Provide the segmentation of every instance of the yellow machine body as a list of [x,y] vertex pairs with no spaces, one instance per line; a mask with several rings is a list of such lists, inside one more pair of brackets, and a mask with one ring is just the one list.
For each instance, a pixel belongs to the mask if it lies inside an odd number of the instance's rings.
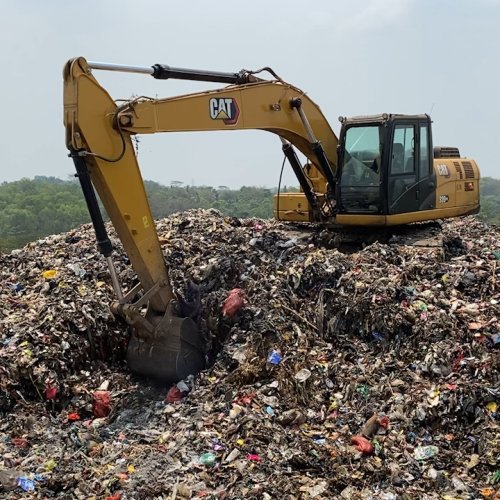
[[[425,221],[457,217],[477,213],[480,205],[479,181],[480,177],[479,167],[475,161],[467,158],[440,158],[434,160],[434,170],[437,178],[435,198],[435,208],[428,210],[389,215],[349,214],[336,214],[335,223],[342,226],[393,226]],[[307,199],[303,192],[285,192],[274,195],[273,204],[273,213],[276,220],[295,222],[313,222],[311,210]],[[316,182],[322,182],[323,186],[319,185],[318,192],[325,192],[325,186],[324,179],[318,175]]]

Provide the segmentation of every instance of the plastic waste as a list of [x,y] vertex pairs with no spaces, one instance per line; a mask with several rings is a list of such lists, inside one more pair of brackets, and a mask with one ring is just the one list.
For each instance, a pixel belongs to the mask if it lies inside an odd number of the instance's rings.
[[200,464],[210,467],[214,465],[216,462],[216,455],[212,453],[208,452],[201,455],[200,454],[199,460]]
[[111,407],[110,403],[111,401],[111,397],[109,391],[95,391],[93,395],[92,409],[94,417],[99,418],[107,417],[111,411]]
[[276,350],[272,350],[269,354],[267,360],[270,363],[274,365],[278,365],[281,362],[282,358],[281,354],[277,351]]
[[24,476],[22,476],[18,478],[17,483],[20,488],[27,492],[31,492],[35,490],[35,482],[32,480]]
[[297,238],[292,238],[286,241],[281,241],[276,244],[277,247],[282,249],[286,249],[291,248],[296,245],[297,245]]
[[25,438],[11,438],[11,441],[13,445],[19,448],[27,448],[28,446],[28,440]]
[[57,462],[53,459],[49,459],[45,464],[45,470],[48,472],[50,472],[54,470],[57,466]]
[[24,290],[24,286],[20,283],[9,283],[7,284],[10,289],[15,292],[18,293],[22,292]]
[[492,413],[496,413],[498,409],[498,406],[496,402],[488,402],[486,406],[487,410]]
[[356,449],[364,454],[370,454],[374,453],[375,449],[371,442],[363,436],[354,436],[351,438],[351,442],[356,448]]
[[419,446],[415,448],[414,453],[414,458],[417,460],[426,460],[433,457],[437,455],[440,449],[436,446],[430,445],[428,446]]
[[53,400],[56,398],[58,391],[57,387],[50,385],[46,387],[44,393],[47,400]]
[[241,453],[239,449],[235,448],[227,455],[227,456],[224,460],[225,463],[230,463],[234,461]]
[[51,270],[47,270],[43,272],[42,273],[43,278],[48,279],[52,279],[56,277],[57,273],[57,271],[52,269]]
[[178,386],[172,386],[167,393],[166,398],[166,402],[169,403],[173,403],[181,401],[184,397],[182,392],[179,388]]
[[273,416],[275,413],[274,409],[270,406],[267,406],[265,410],[268,415]]
[[358,384],[356,388],[356,391],[360,394],[365,397],[368,397],[370,393],[370,389],[367,385],[363,384]]
[[239,288],[235,288],[230,291],[225,301],[224,302],[222,311],[224,316],[231,318],[243,307],[245,300],[245,294],[243,290]]
[[295,374],[295,378],[297,381],[302,383],[309,379],[312,374],[311,371],[305,368],[304,368]]
[[75,263],[76,264],[68,264],[66,267],[70,269],[75,275],[81,278],[85,276],[86,272],[80,265]]
[[241,413],[245,411],[243,407],[237,404],[233,404],[231,409],[229,413],[229,418],[233,420],[237,418]]
[[190,389],[186,382],[182,380],[177,383],[177,387],[182,393],[186,393],[190,392]]

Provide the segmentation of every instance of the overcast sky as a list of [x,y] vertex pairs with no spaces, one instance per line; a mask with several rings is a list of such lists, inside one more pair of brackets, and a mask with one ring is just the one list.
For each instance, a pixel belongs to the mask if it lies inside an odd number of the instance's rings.
[[[2,0],[2,26],[0,30],[0,48],[2,110],[0,182],[41,175],[66,178],[73,173],[73,164],[66,154],[62,116],[62,68],[67,59],[82,55],[89,60],[149,66],[156,63],[229,72],[270,66],[284,79],[302,89],[318,104],[338,134],[338,116],[380,113],[432,113],[435,145],[459,146],[462,155],[477,159],[483,175],[500,177],[498,164],[500,132],[500,0],[253,0],[249,2],[193,0],[189,1],[145,0]],[[238,187],[242,185],[276,186],[283,156],[277,136],[258,131],[167,134],[141,137],[139,159],[144,178],[167,184],[174,180],[189,184]],[[216,87],[209,84],[156,80],[147,76],[94,72],[115,99],[139,95],[157,95],[163,97]],[[289,167],[284,182],[297,184]]]

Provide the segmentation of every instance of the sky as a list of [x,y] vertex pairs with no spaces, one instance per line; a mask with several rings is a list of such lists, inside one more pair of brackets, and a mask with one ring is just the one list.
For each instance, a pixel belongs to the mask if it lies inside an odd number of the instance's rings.
[[[319,105],[336,133],[340,130],[338,116],[384,113],[432,114],[434,145],[457,146],[463,155],[477,160],[483,176],[500,177],[497,165],[500,109],[500,0],[254,0],[250,2],[206,0],[177,1],[159,0],[2,0],[2,26],[0,30],[0,94],[4,96],[1,106],[4,118],[0,128],[0,182],[41,175],[66,179],[74,173],[64,142],[62,95],[62,69],[66,60],[81,55],[89,60],[144,66],[162,63],[172,66],[229,72],[270,66],[285,80],[302,89]],[[280,141],[275,135],[260,131],[155,134],[139,138],[139,161],[144,178],[168,185],[175,180],[191,185],[227,186],[235,188],[245,185],[277,187],[282,157]],[[94,72],[96,77],[115,99],[136,95],[171,96],[219,87],[215,84],[154,80],[151,76]],[[285,169],[284,184],[297,185],[290,167]]]

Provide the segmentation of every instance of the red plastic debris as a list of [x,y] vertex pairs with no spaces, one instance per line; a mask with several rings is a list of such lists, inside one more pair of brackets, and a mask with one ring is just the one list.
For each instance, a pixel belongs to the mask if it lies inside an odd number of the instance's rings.
[[166,402],[169,403],[173,403],[181,401],[183,398],[183,394],[180,389],[176,386],[172,386],[169,390],[166,396]]
[[81,418],[79,414],[75,412],[71,413],[69,413],[67,419],[68,417],[68,421],[77,421]]
[[93,397],[92,409],[94,417],[99,418],[107,417],[111,411],[111,404],[110,406],[111,399],[109,391],[95,391]]
[[12,438],[11,441],[13,445],[19,448],[24,448],[28,447],[28,440],[25,438]]
[[57,387],[49,385],[50,386],[47,386],[44,392],[45,396],[47,400],[53,400],[56,398],[58,391]]
[[245,300],[245,294],[243,290],[238,288],[235,288],[230,291],[223,305],[223,315],[230,318],[234,316],[241,308],[244,304]]
[[121,500],[121,493],[116,493],[118,494],[111,495],[106,497],[106,500]]
[[256,396],[256,392],[251,392],[247,394],[244,394],[240,397],[236,398],[234,402],[241,405],[250,405]]
[[460,350],[460,351],[455,358],[452,364],[452,371],[455,372],[460,368],[461,364],[461,362],[465,357],[464,353]]
[[386,416],[382,416],[378,421],[379,424],[382,428],[387,429],[389,424],[389,418]]
[[261,461],[261,457],[259,455],[255,454],[247,454],[247,459],[254,462],[259,462]]
[[351,438],[351,442],[356,448],[356,449],[364,454],[372,454],[374,451],[374,447],[370,441],[364,437],[362,436],[354,436]]

